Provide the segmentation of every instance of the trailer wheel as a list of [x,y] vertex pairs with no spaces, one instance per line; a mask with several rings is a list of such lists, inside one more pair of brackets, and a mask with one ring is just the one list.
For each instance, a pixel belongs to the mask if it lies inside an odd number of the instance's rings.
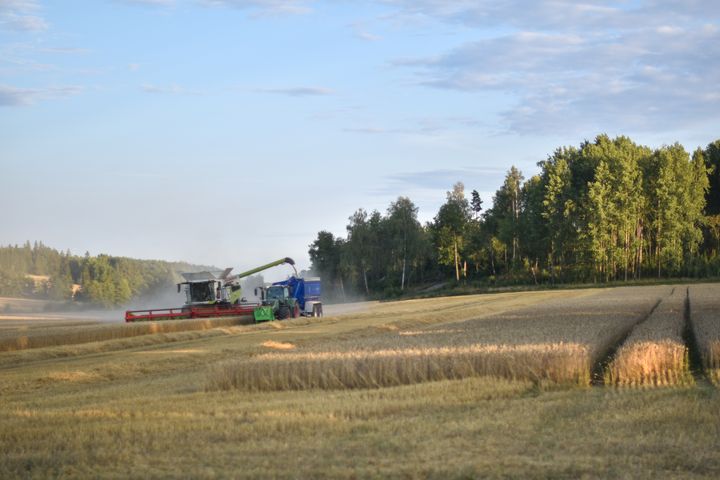
[[279,320],[283,320],[289,318],[291,314],[290,308],[287,306],[283,305],[278,308],[277,315],[277,319]]
[[315,317],[322,317],[322,306],[317,304],[316,303],[313,307],[312,316]]

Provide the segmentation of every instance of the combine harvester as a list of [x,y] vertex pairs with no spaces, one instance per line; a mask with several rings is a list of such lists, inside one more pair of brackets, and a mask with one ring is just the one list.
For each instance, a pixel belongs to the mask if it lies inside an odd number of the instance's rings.
[[[182,273],[185,282],[177,284],[178,293],[184,288],[187,302],[182,307],[141,310],[128,310],[125,314],[125,322],[223,317],[230,316],[253,316],[256,322],[300,316],[322,316],[321,289],[320,278],[303,278],[298,276],[293,259],[287,257],[236,275],[229,275],[233,268],[228,268],[221,272]],[[256,292],[260,291],[262,303],[247,302],[241,295],[240,279],[285,263],[292,266],[295,274],[285,281],[277,282],[266,288],[261,286]]]

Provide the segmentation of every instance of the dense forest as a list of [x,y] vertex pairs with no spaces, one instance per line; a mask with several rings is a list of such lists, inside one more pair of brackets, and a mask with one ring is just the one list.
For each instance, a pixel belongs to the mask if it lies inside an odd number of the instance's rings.
[[690,154],[678,143],[653,150],[622,136],[613,139],[601,134],[593,141],[557,149],[538,165],[540,172],[528,179],[513,166],[492,199],[492,207],[486,210],[476,189],[467,194],[462,180],[455,184],[432,221],[422,226],[418,220],[418,209],[409,198],[400,196],[385,212],[358,210],[349,217],[346,239],[321,230],[308,250],[314,271],[324,277],[327,293],[342,297],[356,292],[372,298],[398,295],[409,287],[448,281],[493,284],[518,284],[597,283],[671,277],[720,277],[720,139]]
[[132,298],[167,291],[180,279],[178,271],[194,271],[204,268],[185,263],[135,259],[105,255],[91,256],[87,253],[83,256],[72,255],[69,251],[61,252],[37,242],[31,245],[29,241],[22,246],[12,246],[0,247],[0,296],[10,296],[27,297],[54,300],[74,300],[80,304],[108,307],[126,304]]

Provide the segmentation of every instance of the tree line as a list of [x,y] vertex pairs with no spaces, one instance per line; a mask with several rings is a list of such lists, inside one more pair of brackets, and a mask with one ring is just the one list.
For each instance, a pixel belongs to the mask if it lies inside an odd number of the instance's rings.
[[326,289],[333,295],[346,296],[355,291],[372,298],[398,295],[409,287],[453,280],[495,284],[601,282],[638,280],[650,277],[708,277],[720,274],[720,139],[690,154],[678,143],[654,149],[637,144],[627,137],[602,135],[576,146],[560,147],[538,164],[540,172],[527,179],[513,165],[492,199],[492,207],[486,210],[476,189],[467,194],[462,180],[455,184],[432,220],[421,226],[416,205],[407,197],[400,196],[384,213],[359,209],[349,217],[346,237],[336,237],[328,231],[320,231],[308,250],[314,271],[325,278]]
[[[62,252],[49,247],[40,242],[32,244],[28,241],[23,245],[0,246],[0,295],[56,300],[70,300],[102,307],[111,307],[125,304],[133,298],[152,295],[156,292],[168,291],[180,280],[179,271],[194,271],[204,268],[182,262],[170,262],[154,260],[143,260],[105,255],[92,256],[86,252],[84,256],[73,255],[69,250]],[[29,275],[48,277],[46,281],[35,282]],[[72,289],[75,284],[78,288]]]

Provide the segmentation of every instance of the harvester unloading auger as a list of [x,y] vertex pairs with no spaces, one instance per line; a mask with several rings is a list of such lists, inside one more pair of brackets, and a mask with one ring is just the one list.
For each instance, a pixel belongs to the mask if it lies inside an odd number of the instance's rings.
[[[185,281],[177,284],[178,294],[184,288],[187,302],[181,307],[144,310],[126,310],[125,318],[126,322],[235,316],[252,316],[256,322],[300,316],[322,316],[322,311],[320,278],[304,278],[298,276],[294,261],[289,256],[235,275],[230,275],[232,267],[228,268],[221,272],[203,272],[181,273]],[[282,264],[290,264],[293,268],[295,274],[284,281],[276,282],[267,288],[260,287],[262,303],[247,302],[242,296],[240,279]]]

